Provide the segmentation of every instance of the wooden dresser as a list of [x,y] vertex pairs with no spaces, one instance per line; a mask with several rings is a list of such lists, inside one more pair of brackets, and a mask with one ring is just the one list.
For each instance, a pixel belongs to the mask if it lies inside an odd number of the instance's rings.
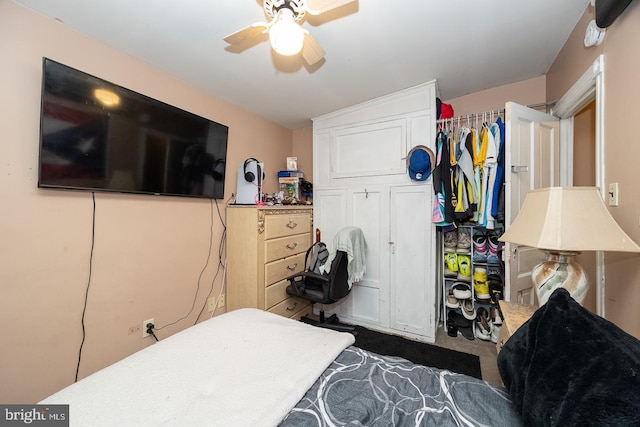
[[251,307],[269,311],[279,315],[298,319],[312,311],[310,301],[288,296],[285,289],[288,284],[287,277],[304,270],[305,253],[312,243],[313,217],[313,210],[311,206],[284,206],[280,207],[233,205],[228,205],[226,210],[227,226],[226,245],[227,261],[226,294],[228,310]]

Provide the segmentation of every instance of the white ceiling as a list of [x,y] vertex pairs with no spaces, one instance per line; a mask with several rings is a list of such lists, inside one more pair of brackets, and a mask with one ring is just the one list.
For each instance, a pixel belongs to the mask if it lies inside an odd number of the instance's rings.
[[272,52],[267,39],[242,51],[235,51],[223,41],[224,37],[254,22],[267,20],[259,0],[12,0],[63,22],[69,27],[128,53],[204,91],[288,128],[295,129],[312,124],[309,119],[437,78],[441,98],[445,100],[486,89],[531,78],[545,74],[588,5],[590,0],[442,0],[360,0],[317,17],[307,16],[302,26],[310,31],[326,52],[325,60],[309,68],[300,57],[282,57]]

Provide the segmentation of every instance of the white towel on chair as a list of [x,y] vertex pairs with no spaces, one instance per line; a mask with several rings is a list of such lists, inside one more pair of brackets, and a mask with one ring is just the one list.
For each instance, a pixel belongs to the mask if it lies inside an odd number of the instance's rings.
[[336,255],[337,251],[342,251],[347,253],[348,259],[348,264],[347,268],[348,274],[348,284],[350,289],[354,283],[358,282],[362,279],[366,270],[366,243],[363,232],[359,227],[351,226],[342,229],[337,233],[332,242],[329,258],[321,269],[324,274],[330,271],[331,265]]

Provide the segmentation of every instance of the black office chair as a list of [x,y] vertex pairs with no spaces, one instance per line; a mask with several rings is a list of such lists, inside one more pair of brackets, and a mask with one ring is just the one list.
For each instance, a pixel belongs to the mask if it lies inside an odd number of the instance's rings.
[[[338,250],[331,264],[330,270],[326,275],[315,271],[313,265],[304,272],[288,277],[290,283],[286,289],[287,294],[309,300],[313,303],[326,304],[335,303],[349,294],[350,290],[348,282],[348,257],[346,252]],[[303,322],[317,326],[333,329],[338,331],[355,333],[355,327],[339,323],[338,317],[334,314],[325,319],[324,307],[320,307],[320,321],[305,316],[300,319]],[[310,251],[314,250],[320,242],[318,242],[311,247],[307,252],[305,260],[305,267]]]

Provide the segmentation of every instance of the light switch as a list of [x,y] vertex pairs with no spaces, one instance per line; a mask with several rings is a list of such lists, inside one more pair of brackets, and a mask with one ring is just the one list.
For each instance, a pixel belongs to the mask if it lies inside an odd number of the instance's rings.
[[609,206],[618,206],[619,204],[619,194],[618,183],[612,183],[610,184],[609,185],[609,190],[608,194]]

